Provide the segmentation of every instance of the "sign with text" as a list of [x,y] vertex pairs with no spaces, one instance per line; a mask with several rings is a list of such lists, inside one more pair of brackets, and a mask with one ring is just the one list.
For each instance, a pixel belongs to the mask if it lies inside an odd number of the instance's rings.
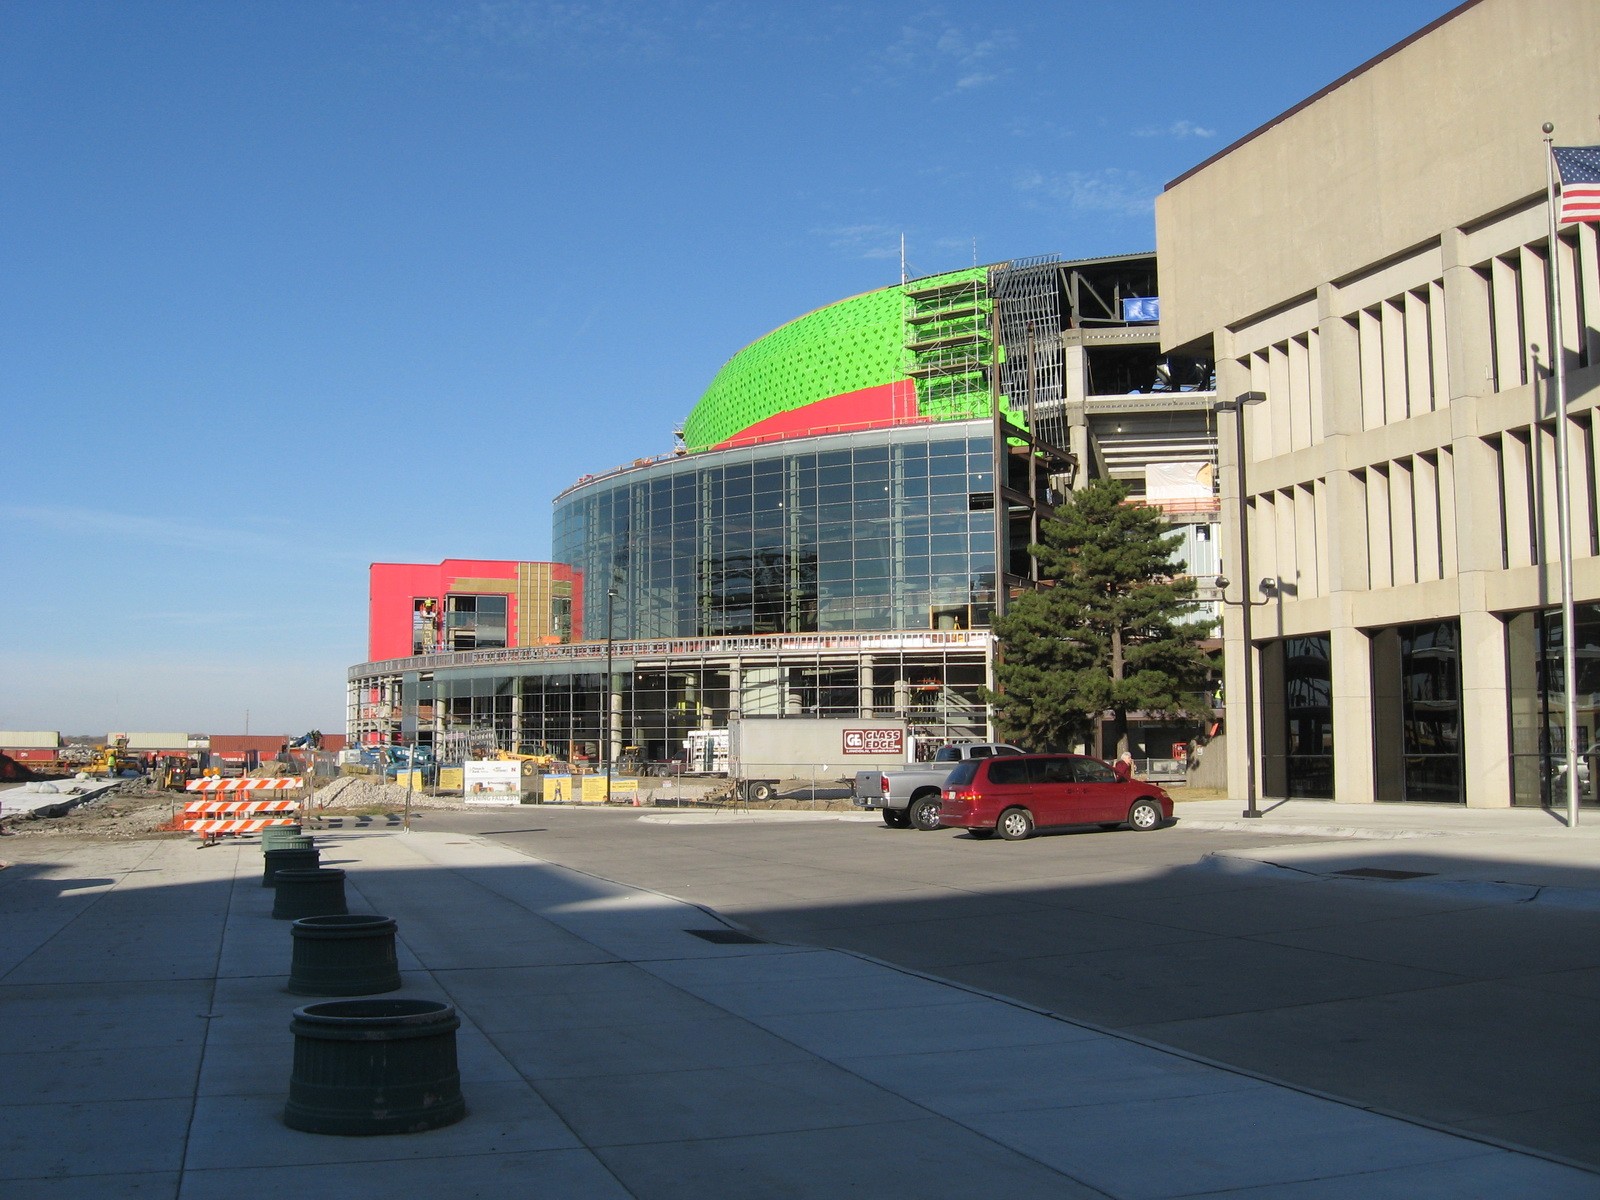
[[516,761],[482,760],[468,760],[462,764],[466,804],[514,804],[520,802],[521,779],[520,763]]
[[848,755],[904,755],[905,730],[898,728],[860,728],[843,730],[843,754]]

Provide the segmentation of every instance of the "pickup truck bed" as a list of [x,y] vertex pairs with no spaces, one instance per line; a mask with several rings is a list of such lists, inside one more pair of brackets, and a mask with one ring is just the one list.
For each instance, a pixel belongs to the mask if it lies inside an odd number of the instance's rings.
[[939,748],[933,761],[914,764],[888,771],[861,771],[856,773],[853,802],[859,807],[880,809],[886,825],[892,828],[938,829],[940,797],[946,777],[963,760],[1024,753],[1015,746],[999,743],[959,743]]

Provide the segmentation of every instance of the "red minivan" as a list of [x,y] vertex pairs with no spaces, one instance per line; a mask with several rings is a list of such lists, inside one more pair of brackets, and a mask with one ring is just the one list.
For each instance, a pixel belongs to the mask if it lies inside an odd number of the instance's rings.
[[1089,825],[1145,831],[1163,826],[1173,815],[1173,801],[1161,787],[1142,780],[1119,781],[1110,765],[1087,756],[1039,754],[974,760],[958,764],[945,781],[940,812],[940,827],[967,829],[974,838],[988,838],[998,831],[1007,841],[1029,838],[1038,827]]

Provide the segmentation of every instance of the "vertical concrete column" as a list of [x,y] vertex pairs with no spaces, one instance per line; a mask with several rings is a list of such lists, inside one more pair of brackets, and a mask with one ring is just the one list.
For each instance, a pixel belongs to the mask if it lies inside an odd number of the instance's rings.
[[1344,620],[1330,630],[1331,679],[1334,740],[1335,801],[1346,803],[1371,803],[1376,799],[1374,738],[1398,739],[1401,732],[1375,729],[1373,719],[1373,684],[1369,637]]
[[1353,625],[1348,598],[1372,587],[1371,548],[1368,521],[1350,519],[1346,514],[1366,512],[1367,500],[1359,470],[1366,464],[1350,461],[1342,451],[1362,435],[1364,420],[1358,333],[1343,310],[1344,300],[1335,286],[1324,283],[1318,290],[1318,332],[1323,426],[1330,467],[1324,481],[1328,512],[1346,516],[1328,521],[1328,597],[1334,762],[1334,799],[1346,803],[1372,803],[1376,797],[1373,739],[1390,735],[1374,726],[1371,645],[1365,633]]
[[859,668],[859,715],[863,718],[869,718],[873,717],[874,691],[874,671],[871,659],[863,660]]
[[1466,802],[1470,808],[1509,808],[1512,790],[1509,696],[1510,692],[1504,624],[1479,601],[1471,610],[1464,607],[1460,617],[1461,725]]
[[1068,442],[1067,448],[1076,459],[1078,466],[1074,487],[1080,487],[1087,482],[1090,450],[1088,425],[1085,405],[1086,353],[1081,343],[1063,341],[1063,400]]
[[623,689],[621,682],[622,673],[614,671],[608,690],[607,707],[608,712],[607,733],[610,743],[608,762],[614,767],[622,752]]
[[1451,411],[1451,450],[1457,603],[1460,616],[1461,730],[1467,806],[1499,809],[1510,806],[1512,741],[1505,628],[1500,618],[1488,608],[1487,585],[1506,565],[1499,465],[1491,447],[1479,436],[1479,410],[1493,387],[1490,299],[1484,279],[1465,257],[1466,238],[1459,230],[1451,229],[1442,238],[1449,407]]

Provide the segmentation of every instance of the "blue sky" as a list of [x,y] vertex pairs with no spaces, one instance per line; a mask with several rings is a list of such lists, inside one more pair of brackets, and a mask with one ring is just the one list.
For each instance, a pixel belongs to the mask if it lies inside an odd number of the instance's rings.
[[0,729],[304,732],[343,729],[345,669],[363,658],[368,562],[549,556],[551,498],[581,475],[660,452],[722,363],[746,343],[809,309],[898,280],[901,234],[913,275],[1046,252],[1078,257],[1153,249],[1153,198],[1165,182],[1450,9],[1445,0],[1020,2],[967,5],[581,0],[210,2],[11,0],[0,9],[0,374],[7,445],[0,502]]

